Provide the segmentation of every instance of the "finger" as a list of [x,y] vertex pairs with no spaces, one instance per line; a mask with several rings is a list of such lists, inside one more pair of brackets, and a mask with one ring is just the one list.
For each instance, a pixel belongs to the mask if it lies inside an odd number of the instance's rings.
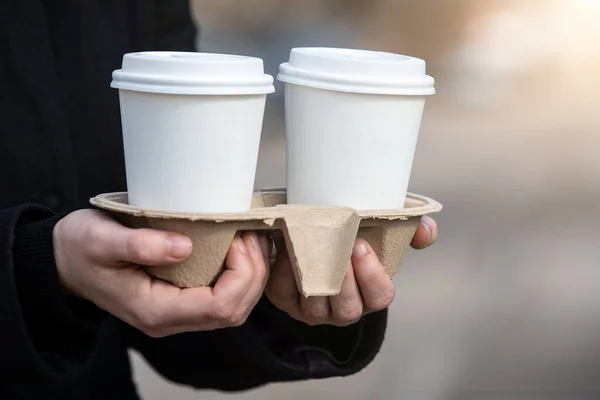
[[249,253],[252,261],[254,265],[260,269],[265,270],[262,272],[269,272],[268,270],[270,257],[271,247],[269,239],[265,234],[254,233],[250,233],[245,239],[251,251]]
[[88,228],[86,241],[90,244],[90,250],[92,258],[109,262],[127,262],[142,265],[167,265],[181,262],[190,255],[192,248],[192,241],[185,236],[175,233],[149,229],[131,229],[121,225],[115,221],[98,219],[91,222]]
[[429,241],[429,245],[430,245],[434,244],[437,240],[438,234],[438,227],[436,221],[432,218],[428,216],[423,216],[421,222],[425,224],[429,227],[431,232],[431,236]]
[[348,325],[356,322],[362,317],[363,311],[363,305],[360,291],[354,275],[353,267],[351,264],[347,271],[342,284],[341,290],[339,294],[330,298],[332,318],[335,325],[342,326]]
[[294,273],[291,266],[287,252],[284,246],[278,246],[278,252],[266,286],[265,293],[270,301],[276,306],[287,313],[294,318],[301,320],[300,309],[300,295],[297,288]]
[[210,287],[181,289],[169,283],[151,277],[140,269],[124,268],[118,270],[118,275],[109,280],[107,289],[98,291],[94,297],[94,302],[102,308],[152,337],[161,337],[177,333],[198,330],[213,329],[217,327],[213,318],[211,306],[213,298]]
[[375,253],[368,243],[362,239],[357,239],[353,251],[352,258],[352,262],[357,283],[361,293],[365,312],[369,312],[381,310],[389,307],[394,297],[394,287],[385,269],[379,261]]
[[437,237],[437,225],[435,221],[431,218],[427,216],[423,216],[413,238],[411,242],[411,246],[416,249],[423,249],[431,245],[436,241]]
[[245,321],[252,310],[257,304],[261,297],[267,282],[269,271],[268,257],[269,246],[267,237],[264,235],[259,235],[255,233],[248,233],[243,235],[243,238],[249,251],[250,257],[253,267],[253,272],[254,276],[252,285],[242,300],[237,312],[241,317],[238,319]]
[[181,289],[166,282],[150,278],[149,288],[146,294],[138,297],[136,301],[128,303],[135,306],[132,313],[134,321],[133,325],[153,337],[162,337],[178,333],[205,330],[212,330],[221,327],[224,323],[223,319],[216,319],[213,306],[214,298],[210,287],[192,288]]
[[231,326],[239,324],[238,317],[236,313],[240,304],[254,283],[255,269],[252,261],[250,257],[251,248],[249,244],[250,238],[245,238],[237,237],[232,244],[229,250],[225,264],[225,270],[216,282],[212,291],[214,297],[213,302],[213,316],[218,322],[220,326]]
[[257,236],[259,240],[261,252],[263,256],[264,262],[269,267],[271,258],[273,251],[273,244],[272,240],[266,232],[257,232]]
[[329,297],[323,296],[314,296],[308,297],[300,296],[300,301],[301,313],[304,318],[304,321],[312,325],[324,324],[330,321],[331,309]]
[[134,326],[155,337],[160,337],[176,333],[203,330],[209,330],[232,326],[237,326],[242,323],[241,316],[238,312],[239,305],[248,292],[253,282],[254,270],[249,254],[250,250],[242,238],[236,237],[230,247],[225,263],[225,270],[213,287],[180,289],[165,282],[151,279],[141,289],[135,299],[128,303],[136,305],[131,312]]

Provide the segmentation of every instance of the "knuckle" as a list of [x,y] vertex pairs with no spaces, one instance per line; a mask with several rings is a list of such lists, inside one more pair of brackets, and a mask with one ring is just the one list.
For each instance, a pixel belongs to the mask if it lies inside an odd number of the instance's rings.
[[356,322],[362,317],[363,313],[362,306],[354,305],[356,306],[345,307],[336,312],[335,319],[339,322],[349,324]]
[[98,223],[86,225],[80,232],[81,234],[80,239],[81,243],[85,243],[85,247],[88,255],[92,258],[98,258],[104,256],[104,248],[107,238],[110,234],[110,232],[104,224]]
[[356,323],[360,320],[358,318],[357,320],[349,321],[334,320],[332,324],[333,326],[340,327],[347,327]]
[[149,329],[143,330],[141,331],[151,338],[162,338],[168,335],[167,334],[167,333],[161,329],[155,329],[157,328],[153,329]]
[[134,311],[132,316],[130,317],[131,323],[136,328],[144,333],[149,336],[155,338],[163,337],[167,335],[164,324],[163,318],[155,312],[154,312],[149,309],[138,311]]
[[107,234],[107,230],[104,224],[100,223],[94,223],[87,225],[86,228],[83,233],[86,239],[92,240],[96,240],[104,238]]
[[327,320],[329,316],[329,314],[328,310],[322,307],[310,307],[306,308],[303,308],[303,313],[306,318],[310,321],[320,322],[323,321]]
[[241,318],[235,312],[235,308],[228,304],[217,303],[214,308],[213,315],[213,319],[217,322],[220,327],[228,327],[239,326]]
[[140,232],[138,232],[131,235],[127,240],[127,251],[129,255],[132,259],[141,261],[142,262],[147,261],[149,256],[148,251],[146,244],[146,238],[144,234]]
[[394,299],[395,295],[395,290],[393,286],[390,289],[383,290],[378,293],[372,298],[367,300],[368,308],[371,310],[377,311],[385,309],[389,307],[392,303]]
[[303,322],[308,325],[308,326],[313,327],[321,325],[323,325],[322,322],[310,320],[304,319],[302,319],[302,323]]
[[232,327],[238,327],[242,325],[246,322],[247,318],[247,316],[244,312],[239,314],[234,314],[229,320],[229,326]]

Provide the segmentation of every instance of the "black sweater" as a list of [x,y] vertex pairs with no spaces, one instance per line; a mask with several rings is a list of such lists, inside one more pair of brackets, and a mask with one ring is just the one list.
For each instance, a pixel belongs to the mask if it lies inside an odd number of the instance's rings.
[[59,282],[53,256],[52,231],[55,224],[65,213],[88,206],[88,199],[97,193],[125,190],[118,95],[109,85],[112,71],[119,68],[124,52],[143,50],[193,50],[196,33],[186,0],[0,0],[0,312],[0,399],[137,399],[126,349],[136,348],[156,370],[170,380],[195,387],[225,390],[241,390],[272,382],[348,375],[361,370],[374,358],[383,341],[387,315],[385,311],[369,315],[353,326],[345,328],[311,327],[295,321],[263,299],[242,327],[176,335],[160,339],[150,338],[88,302],[65,294]]

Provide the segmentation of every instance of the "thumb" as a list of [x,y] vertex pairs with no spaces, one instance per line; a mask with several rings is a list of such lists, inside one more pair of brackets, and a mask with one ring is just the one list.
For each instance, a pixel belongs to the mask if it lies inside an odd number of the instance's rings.
[[167,265],[181,262],[190,255],[192,248],[192,241],[187,237],[180,234],[150,229],[133,229],[125,227],[114,221],[106,222],[110,226],[97,230],[101,233],[95,239],[102,250],[103,258],[110,262],[128,262],[136,264],[153,266],[158,265]]

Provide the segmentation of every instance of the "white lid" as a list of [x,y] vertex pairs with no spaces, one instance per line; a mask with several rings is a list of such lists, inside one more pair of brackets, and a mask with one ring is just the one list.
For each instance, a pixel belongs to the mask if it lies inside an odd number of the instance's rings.
[[351,49],[325,48],[293,48],[290,54],[289,62],[281,64],[277,79],[283,82],[329,90],[359,93],[402,95],[429,95],[435,93],[434,84],[434,79],[426,74],[426,65],[424,60],[403,55],[383,52]]
[[176,94],[205,95],[231,95],[264,94],[274,92],[273,77],[264,73],[263,62],[260,58],[233,55],[192,52],[140,52],[124,54],[122,68],[113,72],[111,87],[120,89],[147,92]]

